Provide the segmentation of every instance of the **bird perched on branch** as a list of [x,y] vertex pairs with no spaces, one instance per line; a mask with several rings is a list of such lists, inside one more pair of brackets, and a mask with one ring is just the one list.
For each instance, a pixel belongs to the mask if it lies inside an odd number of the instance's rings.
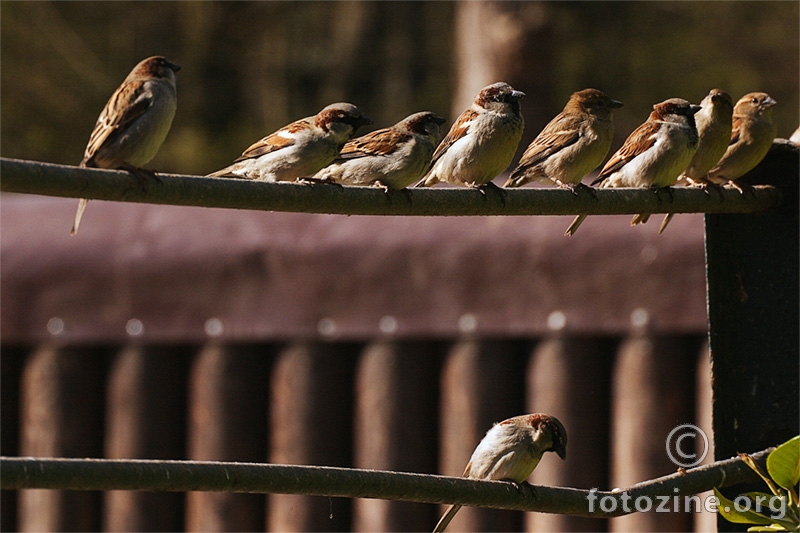
[[582,178],[601,164],[609,150],[613,137],[612,110],[623,106],[621,102],[612,99],[597,89],[585,89],[573,93],[562,112],[555,117],[530,144],[524,153],[519,164],[506,182],[505,187],[519,187],[533,181],[550,181],[561,187],[569,188],[575,193],[580,186]]
[[505,82],[497,82],[482,89],[471,106],[460,115],[434,153],[430,169],[418,186],[431,186],[441,182],[482,189],[488,186],[494,178],[509,166],[515,153],[524,129],[524,122],[520,108],[520,99],[524,97],[524,92],[515,90]]
[[[695,114],[695,120],[698,133],[698,148],[689,165],[679,178],[677,182],[685,182],[690,185],[698,185],[702,187],[707,187],[705,177],[709,170],[718,162],[725,152],[730,142],[732,126],[733,103],[729,94],[719,89],[715,88],[700,102],[701,110]],[[665,217],[659,230],[661,234],[673,217],[675,213],[668,213]]]
[[[138,63],[111,96],[98,118],[87,145],[80,166],[85,167],[128,170],[142,182],[144,175],[151,175],[155,173],[139,168],[152,160],[158,151],[170,129],[177,107],[176,74],[181,68],[160,55],[144,59]],[[81,198],[70,235],[76,235],[88,200]]]
[[[645,187],[655,189],[656,193],[661,189],[671,186],[689,164],[697,149],[698,136],[694,115],[701,107],[679,98],[672,98],[655,105],[647,121],[631,133],[622,146],[605,165],[592,184],[607,188],[630,187]],[[572,235],[587,215],[578,215],[567,230],[565,235]],[[634,216],[631,224],[645,223],[649,217],[648,213]]]
[[[538,413],[514,417],[495,424],[486,434],[474,451],[462,476],[474,479],[510,481],[517,485],[522,484],[536,467],[544,454],[549,451],[557,453],[562,459],[566,459],[567,433],[561,422],[554,417],[544,414]],[[444,531],[461,506],[452,504],[445,512],[434,529],[434,533]]]
[[377,130],[347,142],[333,163],[319,171],[313,178],[348,185],[378,185],[393,190],[403,189],[420,179],[429,167],[433,153],[441,136],[440,127],[446,120],[432,112],[420,112],[409,116],[391,127]]
[[720,160],[708,173],[706,180],[711,183],[720,185],[729,184],[742,194],[743,190],[735,181],[755,167],[766,155],[771,147],[777,132],[777,126],[772,120],[772,108],[777,102],[765,92],[752,92],[739,99],[733,110],[733,127],[729,146]]
[[295,121],[258,141],[245,150],[230,166],[207,175],[211,177],[234,177],[273,182],[282,181],[291,181],[312,176],[335,159],[345,144],[361,126],[372,124],[372,120],[365,116],[358,107],[349,103],[334,103],[321,110],[318,114]]

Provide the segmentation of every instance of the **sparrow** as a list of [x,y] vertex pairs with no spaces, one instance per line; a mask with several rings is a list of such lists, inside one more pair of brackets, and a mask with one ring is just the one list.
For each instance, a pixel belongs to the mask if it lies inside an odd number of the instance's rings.
[[[143,174],[153,174],[140,168],[153,159],[169,132],[177,107],[176,76],[181,67],[169,61],[164,56],[153,56],[140,61],[110,97],[97,120],[85,150],[83,159],[79,166],[109,169],[125,169],[139,177]],[[71,234],[76,235],[88,199],[80,199]]]
[[777,102],[767,94],[762,92],[752,92],[739,99],[733,110],[732,131],[729,144],[724,154],[717,164],[711,169],[705,177],[706,181],[714,184],[721,185],[728,183],[742,194],[743,190],[735,181],[756,166],[766,155],[770,148],[777,133],[777,126],[772,120],[772,108]]
[[583,177],[600,165],[608,153],[613,137],[612,110],[624,106],[621,102],[612,99],[597,89],[585,89],[573,93],[562,112],[555,117],[529,145],[516,168],[510,176],[504,187],[518,187],[533,181],[552,181],[560,187],[568,187],[575,193]]
[[344,146],[361,126],[372,124],[371,120],[363,114],[359,108],[349,103],[335,103],[326,107],[315,115],[298,120],[276,131],[253,144],[229,166],[207,175],[211,177],[234,177],[273,182],[282,181],[291,181],[312,176],[335,159]]
[[482,89],[471,106],[460,115],[434,153],[429,171],[417,186],[430,186],[442,182],[482,189],[489,185],[494,178],[509,166],[515,153],[524,129],[524,121],[520,109],[520,99],[524,97],[524,92],[515,90],[505,82],[497,82]]
[[398,190],[403,189],[420,179],[428,169],[434,151],[441,136],[440,127],[446,120],[431,112],[420,112],[411,115],[393,126],[377,130],[355,139],[348,141],[333,163],[319,171],[313,179],[348,185],[378,185],[387,190]]
[[[565,461],[566,455],[567,433],[560,420],[545,414],[538,413],[514,417],[495,424],[486,434],[474,451],[462,476],[474,479],[510,481],[516,485],[522,484],[537,466],[545,452],[554,451]],[[434,529],[434,533],[443,532],[461,506],[454,504],[447,509]]]
[[[719,89],[715,88],[700,102],[701,110],[694,115],[699,138],[697,150],[690,163],[679,178],[679,182],[707,187],[704,177],[708,172],[720,159],[725,152],[730,142],[732,126],[733,103],[729,94]],[[659,230],[661,234],[673,217],[675,213],[668,213],[665,217]]]
[[[657,190],[671,186],[690,163],[697,149],[699,137],[693,115],[702,108],[683,99],[673,98],[655,105],[647,121],[632,132],[623,145],[606,163],[591,185],[599,185],[603,188],[636,187],[648,187]],[[587,215],[578,215],[567,230],[565,235],[573,235]],[[631,225],[647,222],[649,214],[635,215]]]

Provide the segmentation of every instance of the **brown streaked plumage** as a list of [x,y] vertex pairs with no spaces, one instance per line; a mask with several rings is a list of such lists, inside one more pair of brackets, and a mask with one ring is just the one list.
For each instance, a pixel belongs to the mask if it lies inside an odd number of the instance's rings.
[[470,187],[484,187],[509,166],[521,138],[524,127],[524,120],[521,113],[519,100],[525,95],[503,82],[497,82],[482,89],[471,106],[460,115],[434,153],[430,169],[418,186],[431,186],[441,182]]
[[[181,69],[162,56],[154,56],[145,59],[136,65],[109,99],[97,120],[79,166],[112,169],[126,169],[139,176],[147,172],[139,168],[151,161],[158,151],[170,129],[177,106],[177,98],[175,73]],[[88,200],[80,199],[71,234],[76,235]]]
[[312,176],[322,168],[332,162],[347,141],[352,137],[359,127],[373,123],[355,105],[347,103],[335,103],[324,108],[316,115],[298,120],[274,132],[251,145],[230,166],[207,175],[211,177],[232,177],[268,181],[291,181]]
[[734,182],[755,167],[766,155],[771,147],[777,132],[777,126],[772,119],[772,108],[777,102],[765,92],[753,92],[747,94],[738,100],[734,108],[732,130],[730,143],[725,153],[717,164],[709,171],[706,177],[706,181],[720,185],[729,184],[743,193],[743,190]]
[[519,164],[506,182],[505,187],[518,187],[533,181],[548,181],[562,187],[568,187],[574,191],[580,184],[583,177],[600,165],[607,154],[613,137],[612,109],[622,107],[622,103],[612,99],[597,89],[585,89],[573,93],[562,112],[555,117],[530,144],[523,155]]
[[[698,137],[694,115],[701,107],[679,98],[672,98],[655,105],[647,121],[633,131],[618,151],[610,158],[596,178],[591,184],[606,188],[629,187],[646,187],[658,190],[672,185],[689,163],[697,149]],[[573,235],[587,215],[578,215],[567,230],[565,235]],[[649,217],[648,213],[634,216],[632,224],[645,223]]]
[[[509,481],[518,484],[523,483],[536,467],[545,453],[551,451],[556,453],[565,461],[566,455],[567,433],[562,423],[554,417],[540,413],[512,417],[494,425],[486,434],[474,451],[462,476],[476,479]],[[433,530],[434,533],[444,531],[461,506],[454,504],[447,509]]]
[[431,112],[419,112],[407,117],[393,126],[377,130],[355,139],[349,140],[333,163],[319,171],[313,178],[320,180],[326,180],[345,185],[378,185],[388,189],[396,190],[403,189],[421,178],[429,167],[432,155],[440,138],[440,125],[444,123],[445,119]]

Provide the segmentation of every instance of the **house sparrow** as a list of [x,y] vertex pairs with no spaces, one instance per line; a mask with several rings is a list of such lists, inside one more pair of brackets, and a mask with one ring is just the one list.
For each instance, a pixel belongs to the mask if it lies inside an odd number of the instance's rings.
[[[153,56],[138,63],[112,95],[99,116],[86,147],[80,166],[109,169],[125,169],[139,176],[143,171],[140,167],[148,163],[157,153],[169,130],[177,107],[176,74],[181,67],[168,61],[164,56]],[[76,235],[88,199],[80,199],[71,234]]]
[[[544,453],[550,451],[556,452],[562,459],[566,459],[567,434],[565,428],[557,418],[544,414],[538,413],[513,417],[496,424],[490,429],[475,449],[463,475],[475,479],[510,481],[515,484],[522,484],[537,466]],[[444,531],[461,506],[452,504],[447,510],[434,528],[434,533]]]
[[613,100],[601,91],[594,89],[584,89],[573,94],[561,113],[556,116],[532,142],[524,153],[519,164],[506,182],[505,187],[518,187],[533,181],[551,181],[562,187],[567,187],[575,191],[581,184],[582,178],[601,164],[608,152],[613,138],[612,110],[623,106],[621,102]]
[[461,114],[452,126],[449,132],[433,154],[431,166],[425,177],[417,186],[431,186],[440,182],[446,182],[457,185],[482,188],[488,185],[492,179],[508,167],[515,153],[524,129],[524,121],[520,111],[520,100],[525,94],[502,82],[497,82],[482,89],[471,106]]
[[[707,186],[703,180],[708,171],[717,163],[725,152],[729,144],[731,135],[733,106],[732,100],[729,94],[719,89],[712,89],[709,93],[701,102],[701,110],[695,114],[695,120],[698,132],[698,148],[689,165],[677,181],[694,185]],[[659,230],[661,234],[675,214],[668,213],[665,217]]]
[[[673,98],[655,105],[647,121],[631,133],[622,146],[605,165],[592,184],[607,188],[630,187],[648,187],[656,190],[668,187],[674,183],[682,172],[689,164],[697,149],[698,135],[693,115],[702,108],[679,98]],[[578,215],[567,230],[565,235],[573,235],[587,215]],[[644,223],[649,217],[648,213],[634,216],[631,224]]]
[[755,92],[744,95],[736,104],[733,111],[732,133],[729,146],[719,162],[709,171],[705,178],[708,182],[720,185],[729,183],[740,192],[744,191],[734,181],[752,169],[762,160],[769,150],[777,133],[777,126],[772,120],[772,108],[777,102],[767,94],[762,92]]
[[313,179],[349,185],[380,185],[387,190],[391,189],[396,190],[403,189],[420,179],[429,167],[432,155],[441,136],[440,125],[444,123],[445,119],[431,112],[421,112],[412,115],[390,127],[374,131],[361,137],[348,141],[333,163],[318,172]]
[[298,120],[284,127],[251,145],[232,165],[208,175],[212,177],[234,177],[273,182],[293,180],[312,176],[333,161],[347,141],[351,139],[359,127],[373,123],[355,106],[348,103],[334,103],[324,108],[316,115]]

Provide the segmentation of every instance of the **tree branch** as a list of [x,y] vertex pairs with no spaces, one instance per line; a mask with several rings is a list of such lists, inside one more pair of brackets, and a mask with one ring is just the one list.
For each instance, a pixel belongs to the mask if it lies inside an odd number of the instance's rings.
[[[659,502],[657,496],[672,498],[700,493],[711,489],[757,479],[756,474],[737,457],[638,484],[624,491],[595,491],[542,486],[516,488],[512,483],[409,473],[313,466],[217,462],[1,457],[0,462],[0,489],[131,490],[160,491],[218,491],[248,493],[300,494],[333,497],[370,498],[438,504],[458,503],[464,505],[603,518],[629,514],[635,510],[633,503],[640,497],[650,498],[654,508]],[[762,463],[772,448],[752,455]]]
[[691,188],[675,188],[672,201],[645,189],[597,189],[596,196],[583,192],[577,195],[566,189],[550,188],[531,188],[495,190],[482,191],[459,188],[422,188],[386,193],[375,187],[341,187],[327,184],[303,185],[292,183],[271,183],[248,180],[160,174],[143,188],[129,172],[83,168],[4,158],[0,158],[0,191],[41,195],[131,202],[259,210],[358,215],[407,215],[430,216],[487,215],[542,215],[668,213],[754,213],[766,211],[778,204],[780,196],[778,189],[768,186],[757,186],[752,195],[726,189],[720,193]]

